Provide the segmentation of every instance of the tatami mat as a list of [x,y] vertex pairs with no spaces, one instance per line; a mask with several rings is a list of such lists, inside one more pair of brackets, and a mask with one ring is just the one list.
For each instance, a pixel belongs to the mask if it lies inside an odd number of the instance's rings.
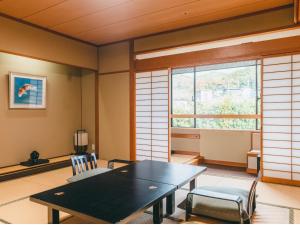
[[42,184],[37,184],[26,181],[22,179],[16,179],[18,180],[14,180],[0,183],[0,205],[4,204],[8,202],[13,201],[20,198],[31,195],[35,193],[43,191],[48,189],[50,188],[46,185]]
[[[276,205],[298,209],[300,210],[300,187],[284,185],[276,184],[269,183],[259,182],[257,188],[257,193],[259,196],[259,201],[263,203],[273,204]],[[197,180],[197,185],[207,185],[226,186],[230,186],[234,185],[237,187],[246,188],[250,186],[253,178],[244,178],[230,177],[211,175],[207,175],[203,174],[201,178]],[[206,178],[203,180],[204,176]]]
[[[33,202],[28,199],[30,198],[27,198],[0,207],[0,218],[10,223],[19,224],[26,224],[47,223],[48,213],[47,207],[41,205]],[[69,215],[64,213],[60,213],[61,220],[62,219]]]
[[[0,183],[0,223],[47,223],[47,210],[44,206],[34,203],[29,200],[28,196],[66,183],[66,179],[72,176],[71,168],[69,167],[44,173]],[[291,213],[295,223],[300,223],[300,188],[291,186],[279,185],[259,182],[257,192],[258,196],[258,210],[255,219],[255,223],[267,223],[271,222],[276,223],[288,223]],[[234,185],[236,187],[247,188],[252,184],[252,179],[226,176],[222,176],[202,174],[197,180],[197,185],[230,186]],[[173,223],[178,223],[184,221],[184,212],[177,209],[173,217]],[[145,214],[134,222],[149,223],[153,216]],[[187,190],[181,190],[176,193],[176,200],[178,201],[185,198]],[[99,161],[99,165],[103,167],[107,167],[107,162],[103,161]],[[77,218],[69,218],[64,222],[67,223],[72,219],[79,219]],[[165,219],[163,223],[170,223],[170,219]],[[67,214],[62,214],[62,217],[66,217]],[[184,188],[188,189],[188,184]],[[206,224],[211,221],[205,221]],[[296,208],[291,210],[290,208]]]
[[300,187],[291,186],[275,184],[265,183],[259,182],[257,189],[257,193],[258,193],[260,197],[259,201],[265,203],[273,204],[288,207],[295,208],[300,210]]
[[[14,201],[14,200],[26,197],[36,193],[40,192],[59,186],[66,184],[66,179],[72,176],[72,171],[70,166],[65,168],[59,169],[47,172],[34,175],[21,178],[3,182],[0,182],[0,206],[8,202]],[[107,162],[103,160],[99,160],[98,165],[102,167],[107,167]],[[116,164],[117,167],[121,164]]]
[[[282,207],[279,207],[260,203],[257,205],[257,209],[253,219],[252,223],[257,224],[288,224],[293,222],[293,218],[291,215],[291,209]],[[177,207],[175,213],[171,216],[163,219],[163,224],[170,224],[193,223],[212,224],[227,223],[224,221],[216,220],[211,218],[201,217],[192,217],[192,219],[187,222],[185,220],[185,211]],[[152,215],[149,213],[144,213],[137,218],[131,221],[130,224],[152,224]],[[72,217],[62,222],[65,223],[77,223],[75,224],[89,223],[89,222],[76,217]],[[186,197],[187,191],[183,190],[179,190],[176,195],[176,199],[177,203],[181,201]]]

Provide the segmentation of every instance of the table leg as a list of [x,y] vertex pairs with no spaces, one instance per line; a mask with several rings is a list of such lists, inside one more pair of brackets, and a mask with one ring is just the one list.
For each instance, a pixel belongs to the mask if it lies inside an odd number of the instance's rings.
[[174,213],[175,209],[175,193],[174,191],[171,195],[167,196],[166,201],[166,211],[167,215],[172,215]]
[[59,222],[59,211],[50,207],[48,207],[48,224],[59,224],[60,220]]
[[161,224],[163,220],[163,203],[161,199],[160,201],[159,201],[155,204],[153,206],[153,223],[156,224]]
[[196,184],[196,179],[194,179],[190,181],[190,190],[191,192],[194,188],[195,190]]

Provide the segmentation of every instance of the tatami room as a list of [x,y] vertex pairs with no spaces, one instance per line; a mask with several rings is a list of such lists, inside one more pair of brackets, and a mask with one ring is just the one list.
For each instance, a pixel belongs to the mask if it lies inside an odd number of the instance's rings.
[[132,223],[136,224],[169,223],[225,223],[296,224],[300,222],[300,15],[299,0],[228,0],[220,2],[208,0],[164,0],[160,1],[138,0],[26,0],[0,0],[0,224],[91,223]]

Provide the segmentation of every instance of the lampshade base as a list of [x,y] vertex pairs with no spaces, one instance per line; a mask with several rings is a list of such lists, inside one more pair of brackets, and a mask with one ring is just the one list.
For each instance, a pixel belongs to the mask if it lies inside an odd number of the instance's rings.
[[87,153],[88,147],[89,146],[74,146],[75,154],[78,155],[85,155]]

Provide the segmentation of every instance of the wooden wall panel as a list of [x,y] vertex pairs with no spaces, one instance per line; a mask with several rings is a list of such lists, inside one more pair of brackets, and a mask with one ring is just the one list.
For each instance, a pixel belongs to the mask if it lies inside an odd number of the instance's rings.
[[130,43],[126,42],[99,47],[99,73],[98,80],[99,97],[98,101],[99,107],[99,120],[98,124],[99,130],[99,146],[100,158],[107,159],[119,158],[120,159],[130,159],[131,157],[130,149],[131,143],[131,127],[130,114],[132,101],[130,96],[131,88],[132,88],[130,79],[132,79],[130,69],[132,66],[129,61]]
[[110,73],[111,74],[115,72],[118,72],[126,70],[129,71],[130,67],[130,61],[129,63],[130,53],[130,43],[127,41],[123,42],[105,46],[99,48],[99,56],[98,60],[99,66],[99,70],[100,74],[106,73]]
[[99,125],[99,154],[101,159],[107,160],[116,158],[120,159],[124,159],[128,160],[130,157],[130,110],[129,103],[130,99],[129,92],[129,72],[125,73],[117,73],[105,76],[98,76],[99,80]]
[[[1,152],[5,152],[0,159],[0,167],[8,166],[17,164],[28,159],[30,153],[34,150],[39,152],[41,158],[47,158],[60,156],[69,154],[73,152],[73,135],[76,130],[81,128],[82,111],[81,96],[81,70],[77,68],[28,58],[4,53],[0,53],[0,122]],[[8,74],[10,71],[47,76],[47,108],[43,110],[10,110],[8,100]],[[90,111],[87,107],[84,111]]]
[[92,151],[97,151],[99,150],[95,147],[97,146],[96,139],[96,104],[95,106],[96,98],[96,89],[95,85],[96,81],[96,76],[99,76],[95,73],[97,72],[86,70],[82,70],[81,77],[81,83],[82,97],[81,95],[82,103],[82,128],[87,130],[89,134],[89,150]]
[[97,48],[93,46],[58,35],[27,25],[2,17],[0,17],[0,25],[1,29],[0,42],[0,51],[34,58],[54,62],[90,69],[97,70]]

